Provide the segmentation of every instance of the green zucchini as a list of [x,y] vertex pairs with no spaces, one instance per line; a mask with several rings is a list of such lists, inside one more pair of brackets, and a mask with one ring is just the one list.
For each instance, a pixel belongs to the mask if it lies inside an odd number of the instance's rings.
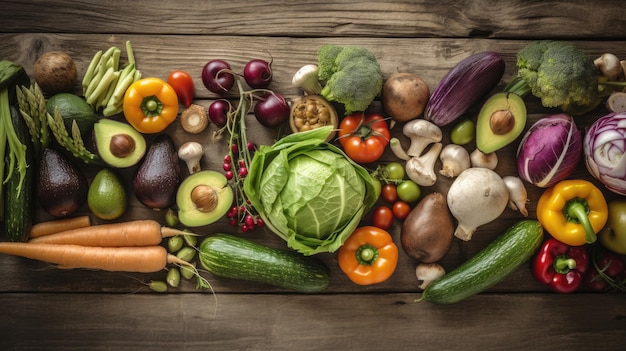
[[327,288],[330,281],[330,273],[328,268],[316,258],[308,257],[293,251],[277,249],[261,245],[248,240],[227,234],[215,234],[203,240],[199,248],[199,258],[202,266],[216,276],[258,282],[268,284],[298,292],[309,293],[319,292]]
[[5,229],[8,241],[23,242],[27,240],[33,223],[34,209],[34,187],[36,167],[31,146],[32,144],[29,131],[24,120],[15,106],[11,106],[11,118],[13,127],[17,136],[22,143],[27,146],[25,155],[27,166],[25,176],[20,191],[17,190],[21,179],[16,166],[12,175],[6,184],[4,184],[6,197],[5,204]]
[[539,248],[543,240],[543,228],[537,220],[521,220],[512,226],[504,233],[470,259],[442,277],[430,283],[423,292],[421,299],[438,304],[448,304],[455,303],[481,292],[499,283],[528,260]]

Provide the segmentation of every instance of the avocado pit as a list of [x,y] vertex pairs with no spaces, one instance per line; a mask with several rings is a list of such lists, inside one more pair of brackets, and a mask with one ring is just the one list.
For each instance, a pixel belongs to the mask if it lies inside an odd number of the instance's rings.
[[490,127],[492,132],[497,135],[504,135],[510,132],[513,128],[515,124],[515,119],[513,113],[509,110],[497,110],[491,115],[490,122]]
[[136,144],[134,140],[130,135],[126,134],[117,134],[112,137],[109,145],[109,149],[112,155],[119,158],[123,158],[129,156],[135,149]]
[[207,213],[213,211],[217,207],[218,203],[218,197],[216,189],[204,184],[194,187],[191,193],[191,199],[197,209],[203,213]]

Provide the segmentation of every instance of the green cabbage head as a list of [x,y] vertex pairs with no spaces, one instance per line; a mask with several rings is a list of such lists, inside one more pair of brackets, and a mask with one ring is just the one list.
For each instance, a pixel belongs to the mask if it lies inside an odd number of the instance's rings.
[[323,141],[332,132],[332,127],[328,126],[286,136],[270,146],[261,146],[255,154],[249,167],[250,171],[244,182],[244,192],[270,230],[286,241],[289,247],[305,255],[336,251],[356,228],[362,217],[373,205],[377,199],[374,180],[368,171],[350,159],[339,148]]

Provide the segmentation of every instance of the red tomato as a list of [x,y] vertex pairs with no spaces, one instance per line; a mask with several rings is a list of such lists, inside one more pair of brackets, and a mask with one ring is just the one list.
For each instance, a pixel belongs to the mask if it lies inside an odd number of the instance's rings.
[[395,184],[386,184],[382,187],[381,194],[382,198],[386,201],[390,203],[391,203],[395,202],[398,198],[397,190]]
[[191,75],[184,71],[180,70],[172,71],[168,77],[167,82],[175,91],[178,97],[185,107],[189,107],[192,103],[194,96],[195,89],[193,81]]
[[372,222],[373,222],[373,225],[381,229],[387,230],[391,227],[393,223],[394,217],[392,210],[388,207],[383,205],[378,207],[374,210]]
[[392,207],[392,211],[396,219],[402,220],[406,218],[411,211],[411,206],[407,203],[403,201],[396,201]]
[[339,128],[339,141],[345,152],[351,159],[358,163],[370,163],[379,159],[382,155],[391,137],[385,118],[379,114],[365,114],[361,112],[357,112],[342,119]]

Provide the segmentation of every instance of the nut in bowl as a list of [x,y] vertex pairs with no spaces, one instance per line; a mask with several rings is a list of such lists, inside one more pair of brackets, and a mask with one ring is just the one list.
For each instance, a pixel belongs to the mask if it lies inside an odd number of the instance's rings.
[[[335,130],[338,128],[338,116],[334,107],[325,99],[318,95],[306,95],[298,99],[293,102],[289,121],[292,132],[295,133],[309,130],[329,125],[333,126]],[[329,142],[335,137],[336,132],[332,132],[325,141]]]

